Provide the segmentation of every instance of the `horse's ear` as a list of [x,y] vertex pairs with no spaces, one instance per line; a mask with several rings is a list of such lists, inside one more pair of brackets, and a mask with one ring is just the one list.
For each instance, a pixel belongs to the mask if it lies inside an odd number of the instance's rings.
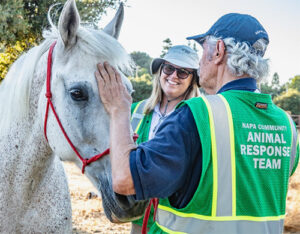
[[58,26],[59,32],[62,40],[65,46],[66,47],[70,47],[76,43],[76,33],[78,29],[80,22],[80,18],[75,2],[75,0],[68,0],[65,4],[59,19]]
[[123,3],[121,3],[117,12],[115,16],[111,21],[111,22],[107,24],[103,30],[105,32],[115,38],[118,39],[120,32],[124,16],[124,8]]

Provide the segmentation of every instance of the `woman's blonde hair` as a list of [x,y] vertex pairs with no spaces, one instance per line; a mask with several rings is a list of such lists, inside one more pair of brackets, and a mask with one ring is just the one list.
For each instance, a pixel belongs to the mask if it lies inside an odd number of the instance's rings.
[[[152,86],[152,92],[145,105],[144,112],[144,114],[148,114],[152,111],[153,111],[155,107],[158,103],[162,101],[163,93],[162,87],[161,86],[160,79],[162,67],[162,65],[161,65],[158,71],[153,75]],[[186,91],[186,93],[184,97],[184,100],[190,99],[190,98],[199,96],[200,94],[199,89],[197,85],[196,71],[194,72],[193,73],[193,77],[190,85]]]

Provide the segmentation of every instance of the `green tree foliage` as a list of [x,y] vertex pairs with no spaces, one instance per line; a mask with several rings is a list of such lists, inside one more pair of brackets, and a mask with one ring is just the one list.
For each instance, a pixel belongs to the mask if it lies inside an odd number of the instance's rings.
[[160,56],[161,58],[166,54],[169,49],[170,48],[172,47],[172,43],[170,38],[165,38],[167,39],[163,40],[163,49]]
[[[49,25],[47,18],[48,11],[51,5],[56,4],[51,12],[52,21],[57,24],[60,13],[66,0],[52,0],[48,1],[44,0],[37,1],[37,0],[5,0],[0,2],[0,81],[3,79],[9,67],[22,52],[25,51],[42,40],[42,31],[48,27]],[[120,0],[77,0],[76,4],[80,14],[82,22],[88,22],[95,26],[97,22],[106,11],[107,8],[120,6],[119,5]]]
[[12,46],[8,45],[3,53],[0,53],[0,81],[4,78],[8,71],[9,66],[13,63],[24,50],[26,50],[34,45],[35,45],[35,40],[32,38],[28,38],[28,39],[21,41],[23,42],[18,41]]
[[150,74],[143,74],[142,76],[138,77],[129,77],[130,80],[133,86],[134,91],[132,95],[133,99],[133,102],[142,101],[140,100],[146,99],[150,96],[152,89],[152,76],[151,78]]
[[198,52],[198,50],[195,42],[191,43],[191,39],[190,41],[189,39],[187,45],[195,51]]
[[300,113],[300,93],[298,90],[294,89],[288,89],[288,91],[283,93],[279,96],[275,98],[274,99],[274,103],[286,111],[290,111],[291,113],[295,115],[299,115]]
[[274,103],[283,109],[287,111],[289,111],[293,114],[300,114],[300,75],[295,76],[295,77],[290,79],[286,84],[282,85],[279,84],[279,77],[277,73],[274,73],[270,86],[267,82],[261,84],[260,89],[261,87],[261,92],[264,93],[271,94],[273,99]]
[[147,53],[138,51],[136,51],[131,53],[131,56],[136,65],[135,76],[136,77],[129,77],[130,80],[133,86],[134,92],[132,95],[133,99],[133,103],[147,98],[150,96],[152,89],[152,78],[150,74],[150,65],[152,61],[152,59]]
[[292,78],[288,86],[289,88],[298,90],[300,93],[300,75],[296,75],[296,76],[293,77],[295,78]]
[[149,74],[149,73],[148,69],[144,68],[139,68],[136,74],[137,74],[138,78],[139,77],[145,74]]
[[[0,17],[0,34],[1,42],[4,46],[8,44],[13,45],[17,42],[33,36],[38,40],[42,40],[42,30],[49,26],[47,18],[48,10],[52,4],[59,4],[53,8],[51,16],[54,22],[57,22],[64,3],[67,1],[65,0],[53,0],[49,1],[43,0],[39,1],[35,0],[13,0],[5,1],[0,1],[0,8],[1,12]],[[107,8],[117,6],[119,2],[118,0],[108,0],[104,1],[96,0],[78,0],[76,4],[83,22],[87,22],[94,23],[98,21]]]
[[[148,73],[150,74],[150,66],[152,59],[147,53],[138,51],[135,51],[130,54],[133,60],[137,66],[137,72],[140,72],[140,70],[143,70],[144,73],[143,74]],[[141,76],[142,74],[138,74],[138,76]]]
[[261,92],[267,94],[271,94],[272,92],[272,86],[267,83],[269,82],[263,82],[259,84]]
[[0,1],[0,32],[1,44],[6,44],[10,42],[13,44],[16,42],[17,38],[23,39],[25,35],[29,33],[28,27],[29,25],[28,18],[24,18],[24,9],[23,7],[24,5],[22,0],[13,0],[9,1]]
[[275,72],[272,79],[271,83],[269,86],[268,82],[264,82],[260,84],[260,88],[262,93],[270,94],[272,97],[273,98],[278,96],[283,92],[285,91],[285,85],[280,85],[279,81],[279,77],[278,73]]

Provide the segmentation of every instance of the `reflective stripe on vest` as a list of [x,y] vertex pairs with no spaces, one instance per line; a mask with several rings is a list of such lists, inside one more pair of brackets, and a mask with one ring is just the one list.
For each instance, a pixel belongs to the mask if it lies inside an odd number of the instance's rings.
[[208,233],[212,234],[227,233],[254,233],[282,233],[283,229],[284,215],[266,217],[244,216],[236,216],[236,177],[235,154],[235,146],[233,122],[231,110],[227,100],[220,94],[218,95],[211,95],[202,97],[207,108],[209,117],[210,125],[212,148],[213,187],[212,202],[212,212],[210,216],[196,214],[194,213],[185,213],[160,204],[158,206],[156,224],[164,231],[170,233]]
[[[232,234],[236,233],[251,234],[282,234],[283,231],[284,215],[276,217],[257,217],[257,221],[248,220],[254,217],[241,216],[229,217],[214,217],[203,216],[195,214],[186,214],[174,211],[167,211],[168,207],[166,207],[159,205],[157,212],[157,218],[159,219],[156,224],[165,232],[175,234],[179,233],[200,234]],[[277,220],[272,220],[273,218],[277,218]]]
[[146,100],[143,100],[138,103],[133,112],[131,119],[131,125],[134,132],[137,133],[138,130],[141,124],[142,120],[144,116],[143,111],[144,113],[144,109],[146,102]]
[[[214,187],[216,187],[213,196],[213,203],[216,203],[215,207],[213,206],[212,212],[212,216],[231,216],[236,214],[235,190],[236,186],[235,177],[235,152],[234,135],[231,110],[225,99],[223,101],[218,95],[211,95],[204,98],[205,103],[212,110],[209,110],[210,119],[214,123],[210,125],[214,127],[214,131],[215,132],[211,131],[211,136],[215,138],[215,145],[212,146],[216,148],[216,153],[213,157],[215,158],[216,163],[213,167],[213,174],[216,174],[216,178],[214,178]],[[207,100],[210,104],[208,105]],[[231,198],[230,200],[227,198]]]
[[297,145],[297,140],[298,136],[297,131],[294,125],[294,123],[290,115],[289,115],[285,112],[289,120],[290,125],[292,134],[292,140],[290,162],[290,166],[289,170],[290,174],[290,176],[292,172],[294,167],[296,155]]

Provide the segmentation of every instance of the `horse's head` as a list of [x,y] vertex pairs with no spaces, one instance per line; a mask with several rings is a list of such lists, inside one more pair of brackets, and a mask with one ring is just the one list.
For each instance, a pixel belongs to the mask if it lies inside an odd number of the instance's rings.
[[[120,71],[123,81],[130,92],[133,89],[130,83],[123,73],[129,71],[131,67],[131,62],[130,57],[116,39],[118,37],[123,17],[123,6],[121,5],[113,20],[102,31],[80,27],[80,18],[74,0],[68,0],[64,7],[59,20],[57,33],[58,35],[57,42],[52,57],[52,70],[51,83],[52,101],[59,118],[67,134],[79,153],[85,158],[90,158],[102,152],[109,147],[109,118],[100,100],[96,80],[94,74],[97,63],[107,61]],[[87,166],[85,170],[86,174],[96,187],[101,191],[104,209],[107,216],[111,221],[129,221],[142,215],[146,204],[145,202],[136,203],[131,197],[127,197],[115,194],[112,189],[110,159],[108,155]],[[49,112],[47,123],[47,136],[49,144],[54,153],[63,160],[74,161],[81,169],[82,163],[68,143],[59,126],[51,110]],[[39,112],[43,119],[46,111],[45,85],[44,90],[41,94],[39,104]],[[56,29],[52,28],[52,35],[55,34]]]

